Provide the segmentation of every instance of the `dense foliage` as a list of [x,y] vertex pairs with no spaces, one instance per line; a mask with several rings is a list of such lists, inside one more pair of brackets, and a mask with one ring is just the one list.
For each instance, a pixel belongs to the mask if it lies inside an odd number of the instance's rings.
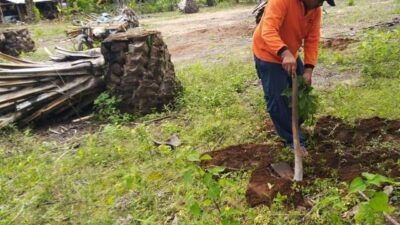
[[[162,12],[173,11],[177,10],[177,4],[181,1],[177,0],[134,0],[130,1],[125,1],[126,5],[132,8],[139,13],[151,13]],[[72,0],[68,1],[69,7],[65,11],[68,13],[79,11],[86,12],[98,12],[114,10],[116,5],[113,1],[89,0]],[[254,3],[258,1],[254,0],[216,0],[215,2],[217,6],[228,6],[238,4]],[[205,6],[207,0],[200,0],[196,2],[201,6]]]

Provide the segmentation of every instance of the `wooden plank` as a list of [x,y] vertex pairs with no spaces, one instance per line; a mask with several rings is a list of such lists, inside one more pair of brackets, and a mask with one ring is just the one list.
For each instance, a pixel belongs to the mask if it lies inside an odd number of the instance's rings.
[[56,46],[55,48],[57,52],[64,55],[76,57],[93,58],[97,58],[101,56],[102,56],[100,48],[96,48],[83,51],[73,51],[69,50]]
[[45,67],[51,66],[49,64],[45,65],[47,64],[27,64],[23,63],[17,64],[1,63],[0,64],[0,69],[15,69],[28,68]]
[[84,91],[86,90],[97,86],[97,82],[95,77],[91,77],[89,81],[84,85],[81,85],[58,98],[54,100],[38,110],[32,113],[27,117],[23,118],[20,122],[23,126],[38,118],[41,116],[46,115],[51,112],[60,107],[67,101]]
[[0,75],[0,81],[10,80],[15,79],[22,79],[27,78],[25,79],[40,78],[45,78],[54,77],[52,78],[59,77],[69,77],[86,75],[90,75],[91,73],[87,71],[74,71],[70,72],[59,72],[61,73],[53,72],[46,73],[28,74],[22,74],[8,75],[4,76]]
[[100,93],[101,91],[101,89],[96,89],[98,90],[92,90],[88,93],[85,93],[84,96],[83,101],[78,101],[78,104],[73,107],[75,108],[71,108],[67,109],[69,111],[63,111],[59,112],[64,114],[63,115],[62,119],[65,120],[75,115],[77,116],[81,116],[78,114],[82,113],[85,108],[89,105],[93,103],[98,96],[99,95],[95,93]]
[[84,69],[90,66],[90,62],[86,63],[84,63],[76,65],[68,65],[64,64],[58,65],[53,65],[46,67],[29,68],[13,69],[6,69],[0,70],[0,75],[4,76],[8,75],[19,74],[32,74],[39,73],[54,72],[52,73],[61,72],[79,70]]
[[54,81],[57,80],[51,77],[50,78],[36,79],[19,79],[15,80],[3,81],[0,80],[0,88],[9,87],[18,87],[27,86],[31,86],[34,84],[40,85],[41,83]]
[[44,91],[46,91],[55,87],[56,87],[56,84],[50,84],[41,87],[31,88],[30,87],[22,89],[21,90],[10,93],[3,95],[0,96],[0,104],[16,100],[30,95],[42,93]]
[[23,110],[30,107],[35,105],[35,103],[36,103],[51,97],[55,95],[58,95],[62,94],[62,95],[67,91],[72,89],[84,83],[90,79],[92,77],[88,76],[87,77],[83,77],[75,79],[74,80],[69,82],[62,86],[56,88],[50,92],[47,92],[38,96],[33,99],[29,99],[26,101],[17,105],[16,109],[19,110]]
[[0,89],[0,94],[6,93],[18,90],[20,88],[16,87],[3,87],[1,88]]
[[10,102],[6,103],[0,104],[0,114],[4,114],[9,112],[11,111],[15,111],[15,104],[16,106],[15,102]]
[[19,64],[21,63],[26,64],[36,64],[36,63],[31,61],[18,59],[18,58],[5,54],[0,52],[0,59],[2,59],[6,61],[8,61]]

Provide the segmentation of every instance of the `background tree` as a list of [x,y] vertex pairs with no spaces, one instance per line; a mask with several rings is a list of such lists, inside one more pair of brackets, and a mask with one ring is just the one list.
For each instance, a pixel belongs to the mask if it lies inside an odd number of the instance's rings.
[[33,22],[35,19],[34,7],[35,7],[33,0],[25,0],[25,4],[27,12],[27,16],[26,21],[29,22]]
[[215,5],[215,0],[207,0],[206,2],[207,6],[211,7]]

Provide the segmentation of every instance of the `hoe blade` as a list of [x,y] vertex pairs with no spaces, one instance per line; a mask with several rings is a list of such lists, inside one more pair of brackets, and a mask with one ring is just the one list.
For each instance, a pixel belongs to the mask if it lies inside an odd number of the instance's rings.
[[275,163],[271,164],[272,169],[282,178],[290,180],[292,180],[294,175],[293,171],[289,164],[285,162],[278,162],[280,163]]

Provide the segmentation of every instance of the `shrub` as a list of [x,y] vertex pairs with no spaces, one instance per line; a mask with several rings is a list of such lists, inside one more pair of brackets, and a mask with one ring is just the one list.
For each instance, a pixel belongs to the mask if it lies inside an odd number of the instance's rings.
[[363,65],[362,67],[362,71],[365,76],[373,78],[383,77],[384,78],[400,78],[400,65],[398,61],[400,53],[400,45],[398,44],[400,41],[400,28],[390,31],[382,32],[384,31],[372,31],[368,33],[366,38],[363,42],[360,47],[360,58]]
[[354,6],[355,5],[355,1],[353,0],[348,0],[347,4],[349,5],[347,6]]

